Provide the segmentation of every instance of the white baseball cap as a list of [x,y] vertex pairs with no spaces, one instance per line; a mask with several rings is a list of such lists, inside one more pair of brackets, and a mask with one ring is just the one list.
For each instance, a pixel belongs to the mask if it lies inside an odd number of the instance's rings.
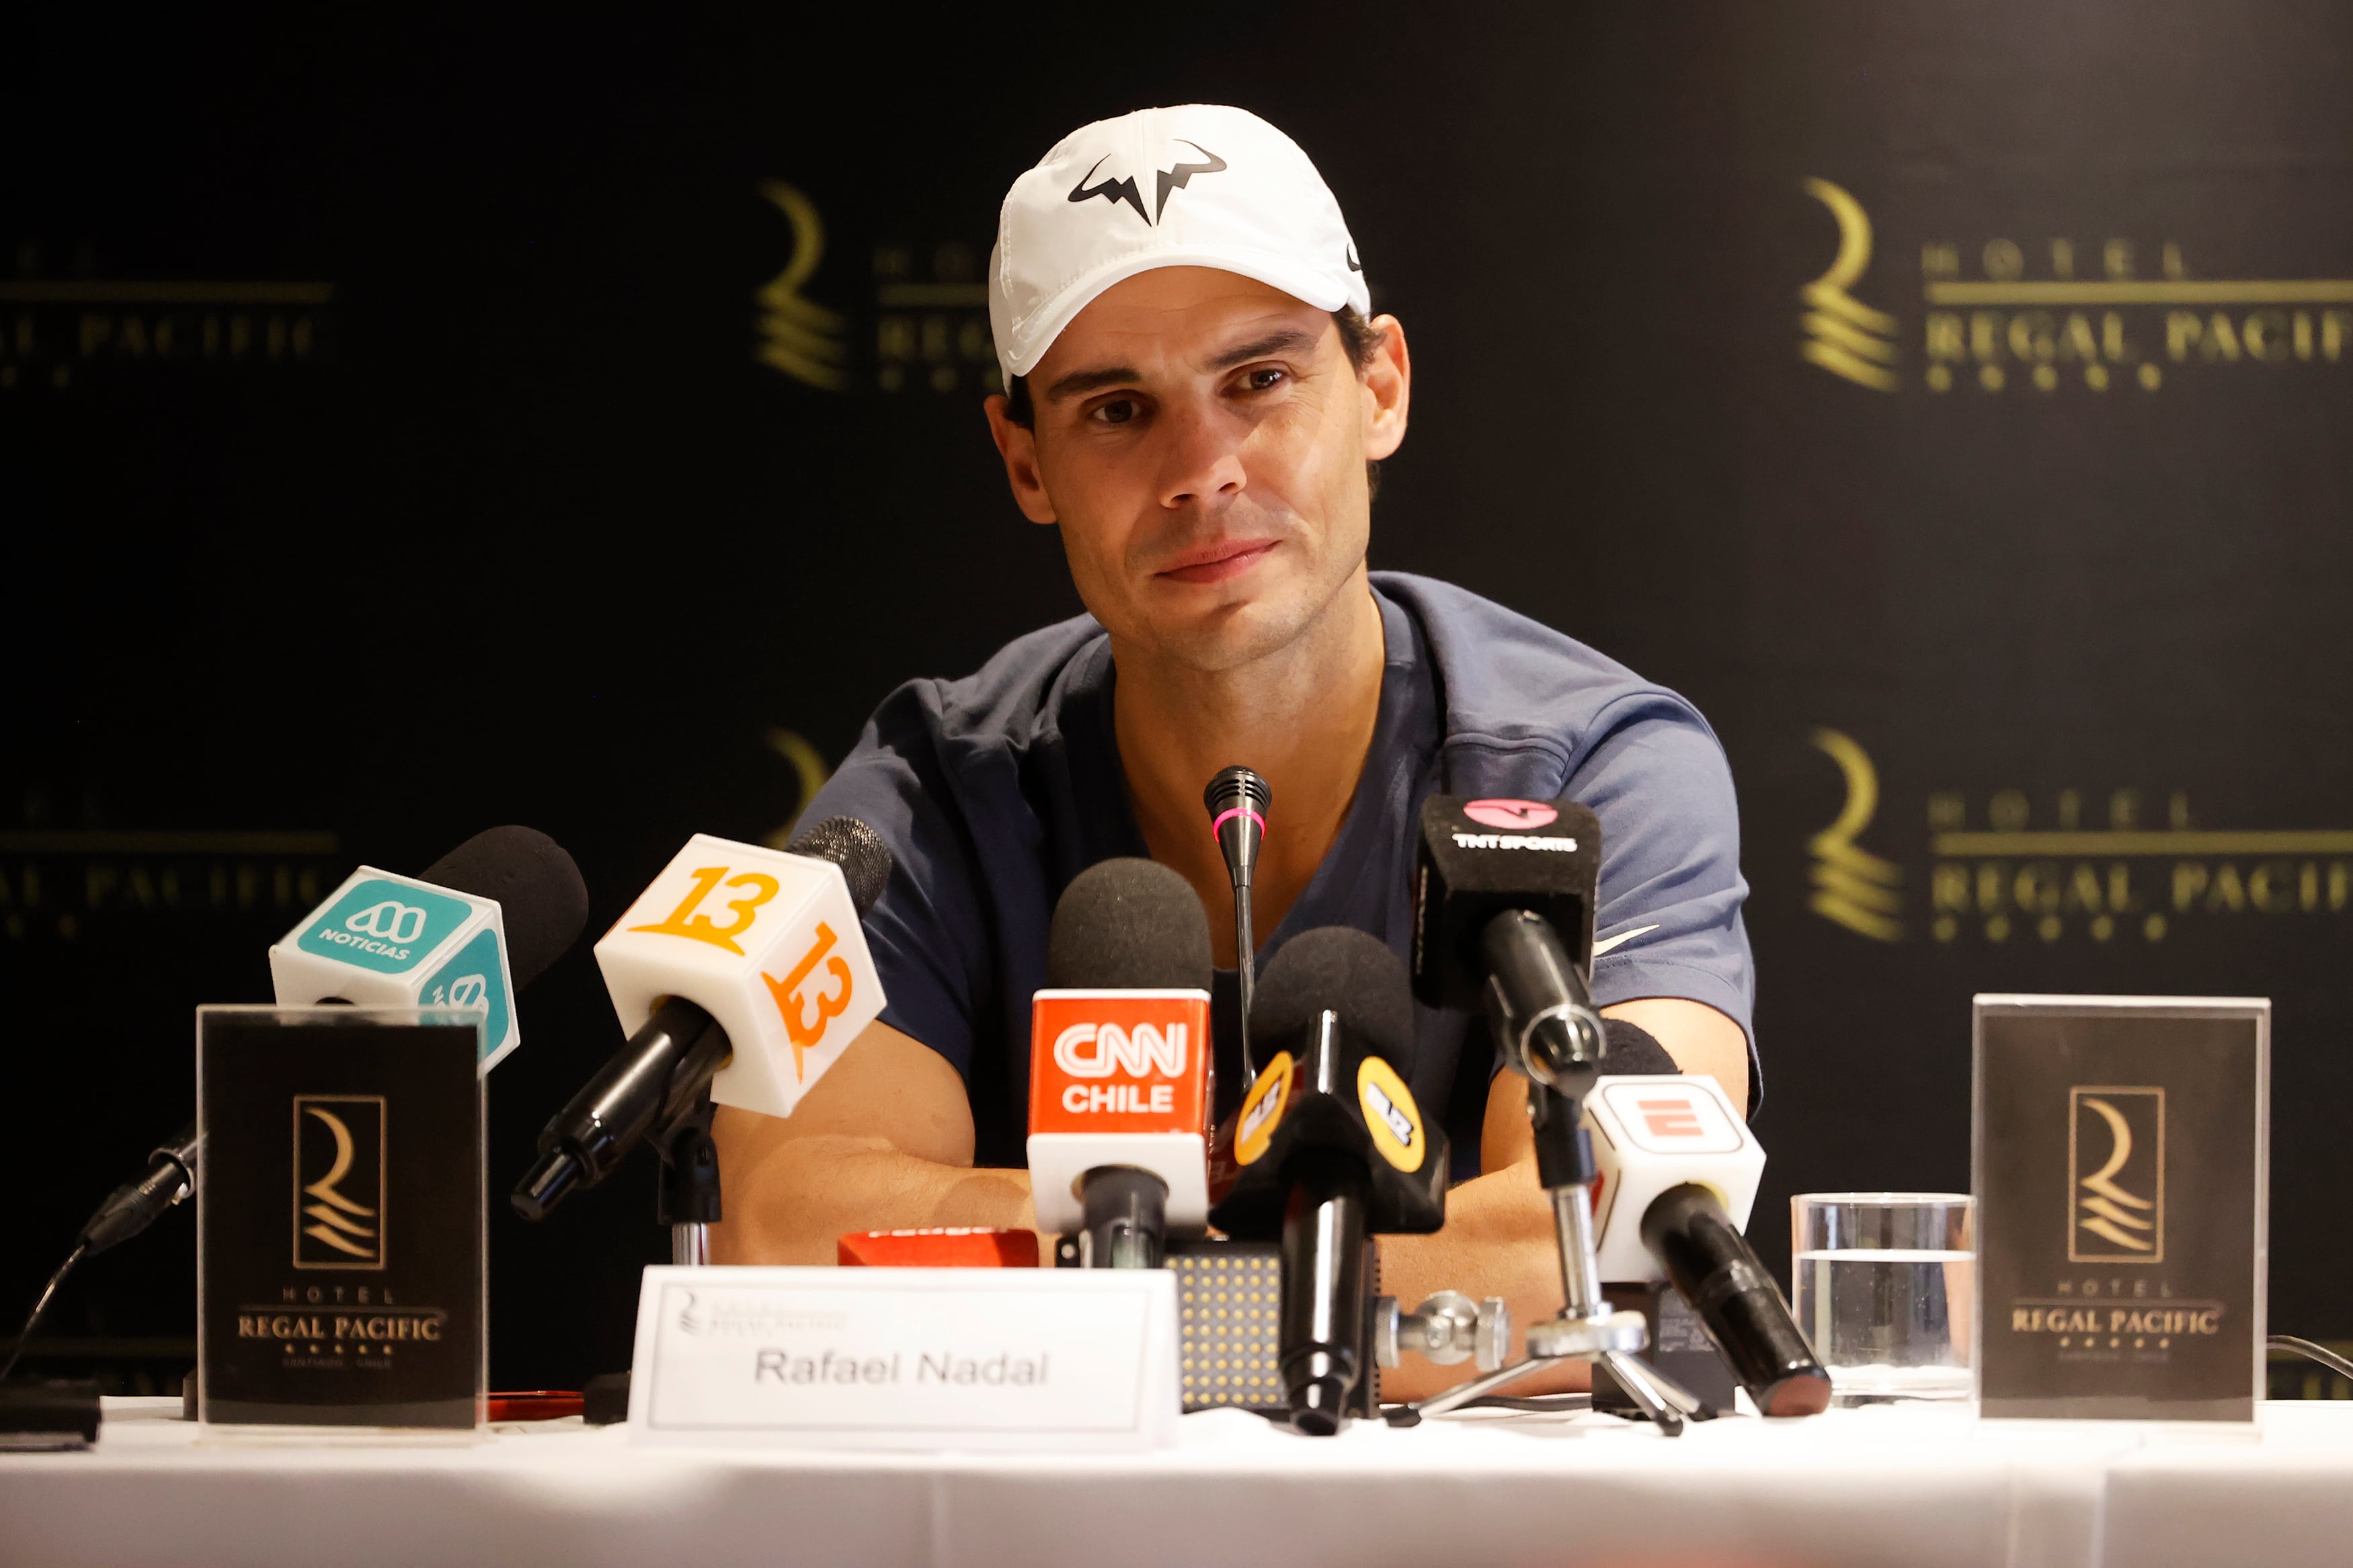
[[1349,306],[1369,316],[1369,295],[1358,258],[1335,199],[1306,155],[1288,136],[1253,113],[1226,105],[1188,105],[1145,110],[1090,124],[1066,137],[1014,183],[1005,200],[990,268],[989,311],[995,343],[1007,381],[1030,373],[1070,321],[1102,292],[1130,277],[1159,267],[1190,265],[1219,268],[1257,279],[1325,311]]

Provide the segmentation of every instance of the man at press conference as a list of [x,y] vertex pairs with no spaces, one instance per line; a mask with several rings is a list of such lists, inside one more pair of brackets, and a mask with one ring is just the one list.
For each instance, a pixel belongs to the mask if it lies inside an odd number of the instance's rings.
[[[1712,1075],[1746,1108],[1757,1082],[1749,1029],[1754,990],[1733,784],[1722,747],[1692,705],[1567,637],[1455,586],[1366,567],[1377,468],[1406,437],[1412,374],[1403,325],[1372,310],[1364,269],[1335,199],[1298,145],[1239,108],[1152,109],[1083,127],[1055,146],[1007,195],[990,273],[991,322],[1008,391],[985,406],[1016,502],[1032,523],[1057,526],[1086,616],[1018,637],[966,679],[914,680],[890,695],[807,816],[858,816],[889,841],[896,868],[865,928],[889,1004],[786,1121],[722,1107],[715,1123],[729,1204],[714,1261],[829,1263],[841,1232],[919,1226],[1034,1226],[1023,1149],[1029,995],[1042,984],[1054,900],[1079,871],[1109,857],[1148,856],[1184,875],[1208,910],[1219,974],[1219,1118],[1244,1088],[1231,1000],[1235,958],[1229,873],[1200,808],[1204,784],[1230,763],[1256,769],[1274,793],[1255,889],[1260,968],[1298,932],[1353,925],[1406,952],[1419,808],[1431,794],[1579,799],[1599,816],[1602,847],[1593,997],[1656,1067]],[[1444,1287],[1505,1298],[1519,1322],[1561,1307],[1552,1215],[1536,1179],[1524,1091],[1473,1020],[1417,1006],[1416,1099],[1447,1116],[1459,1159],[1442,1232],[1381,1241],[1385,1288],[1406,1302]],[[1416,1398],[1472,1373],[1416,1363],[1383,1375],[1384,1394]]]

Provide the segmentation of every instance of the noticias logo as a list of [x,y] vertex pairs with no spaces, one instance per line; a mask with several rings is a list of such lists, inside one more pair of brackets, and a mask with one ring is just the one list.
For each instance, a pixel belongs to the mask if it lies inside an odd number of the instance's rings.
[[1451,835],[1457,847],[1467,849],[1524,849],[1557,852],[1576,852],[1579,847],[1577,838],[1562,837],[1537,837],[1509,834],[1473,834],[1457,831]]
[[385,900],[353,914],[343,922],[347,931],[397,943],[414,942],[422,935],[427,922],[427,911],[419,907],[405,905],[394,900]]
[[396,945],[325,925],[313,933],[317,941],[355,947],[363,951],[402,961],[408,960],[413,950],[406,946]]

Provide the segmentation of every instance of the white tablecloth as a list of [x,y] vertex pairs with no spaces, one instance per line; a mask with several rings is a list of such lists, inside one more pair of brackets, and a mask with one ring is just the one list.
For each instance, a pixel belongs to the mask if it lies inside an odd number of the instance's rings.
[[1863,1410],[1788,1424],[1728,1417],[1674,1439],[1612,1420],[1433,1423],[1411,1431],[1364,1426],[1332,1440],[1299,1439],[1238,1411],[1186,1417],[1179,1447],[1155,1454],[994,1457],[651,1451],[575,1421],[500,1428],[481,1443],[448,1447],[203,1442],[169,1401],[112,1400],[95,1452],[0,1456],[0,1564],[415,1565],[840,1563],[880,1564],[1410,1564],[1954,1565],[2133,1567],[2353,1563],[2353,1403],[2274,1404],[2259,1441],[2177,1440],[2099,1423],[2007,1429],[1936,1409]]

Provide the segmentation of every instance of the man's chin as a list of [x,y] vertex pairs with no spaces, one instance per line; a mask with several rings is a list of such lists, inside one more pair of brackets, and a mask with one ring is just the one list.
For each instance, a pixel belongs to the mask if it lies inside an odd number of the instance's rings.
[[1178,595],[1159,595],[1149,618],[1151,641],[1161,653],[1189,668],[1207,673],[1243,667],[1277,651],[1296,638],[1310,613],[1295,594],[1239,593],[1208,596],[1195,590]]

